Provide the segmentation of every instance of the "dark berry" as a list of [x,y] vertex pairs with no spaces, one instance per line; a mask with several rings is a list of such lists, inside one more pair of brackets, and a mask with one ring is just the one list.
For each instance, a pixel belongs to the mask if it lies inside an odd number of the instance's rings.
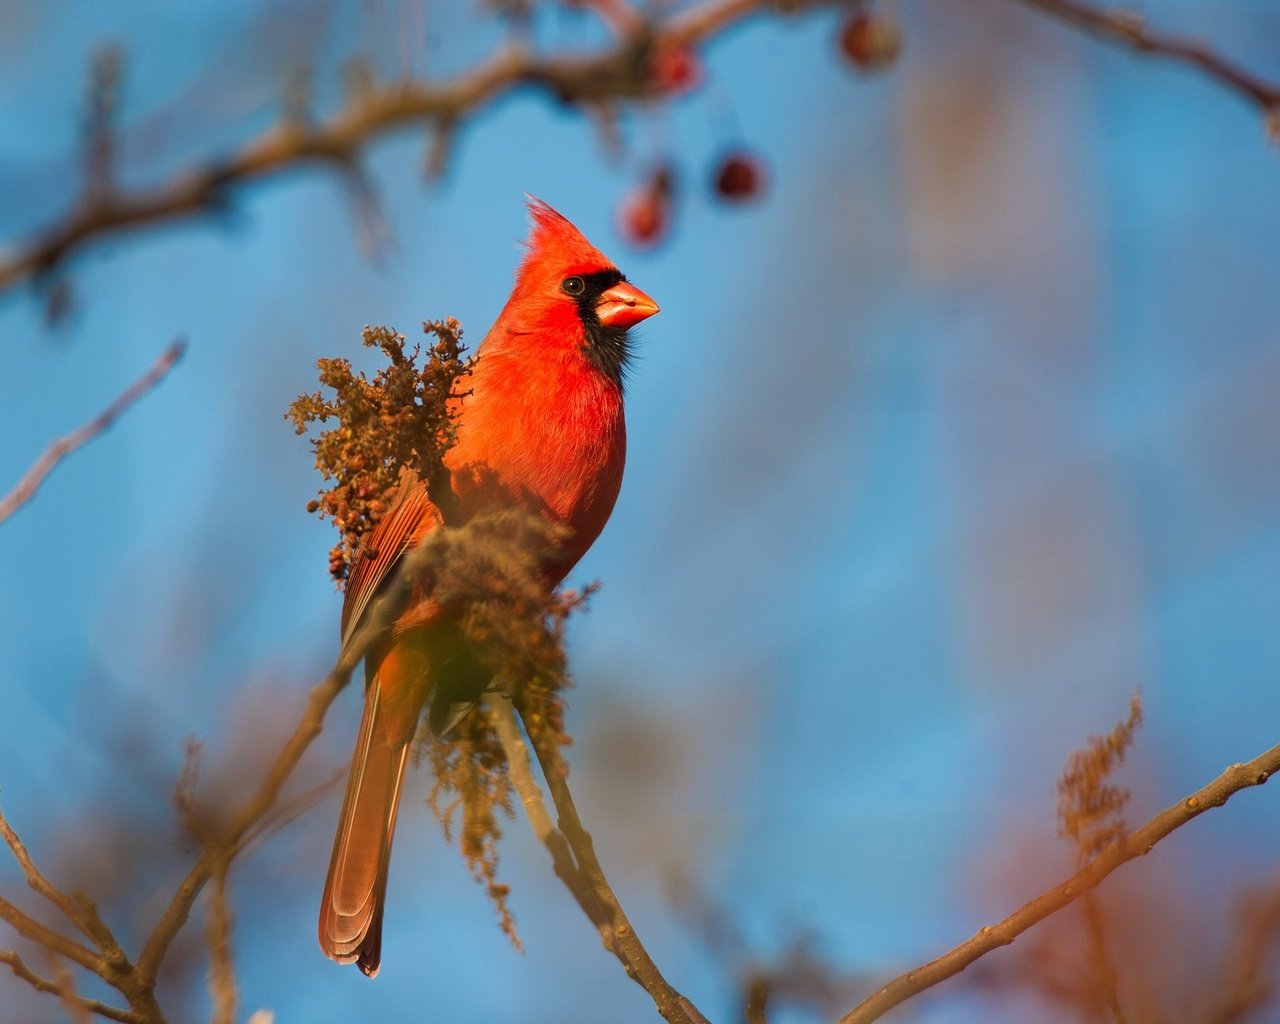
[[747,202],[755,198],[762,192],[764,184],[764,172],[762,164],[757,157],[744,151],[734,151],[725,155],[717,165],[714,173],[713,186],[716,193],[722,200],[738,203]]

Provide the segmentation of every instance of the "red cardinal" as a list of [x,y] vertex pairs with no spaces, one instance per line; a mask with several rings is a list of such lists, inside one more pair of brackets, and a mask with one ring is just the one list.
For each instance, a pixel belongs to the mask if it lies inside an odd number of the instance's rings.
[[[478,359],[458,416],[456,442],[445,457],[463,517],[498,504],[527,506],[570,530],[547,569],[549,586],[559,583],[592,544],[609,517],[620,488],[625,455],[622,381],[628,353],[628,329],[659,311],[655,303],[627,280],[568,220],[540,201],[532,200],[532,233],[509,300],[477,351]],[[356,962],[369,977],[377,974],[390,850],[406,763],[422,711],[430,700],[429,722],[438,731],[447,727],[453,704],[474,698],[485,683],[479,663],[469,656],[457,630],[429,601],[412,604],[394,624],[386,639],[366,656],[366,695],[362,722],[337,831],[319,917],[319,942],[326,955],[341,963]],[[371,600],[403,554],[443,521],[422,484],[410,481],[372,534],[347,583],[342,622],[344,642],[352,636]]]

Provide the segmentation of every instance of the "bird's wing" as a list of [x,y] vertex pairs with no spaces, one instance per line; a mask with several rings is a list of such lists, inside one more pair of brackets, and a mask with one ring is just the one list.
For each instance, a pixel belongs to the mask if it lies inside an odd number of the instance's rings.
[[428,496],[426,486],[406,472],[404,483],[390,510],[363,542],[347,581],[342,617],[342,643],[346,643],[354,633],[364,613],[407,549],[428,532],[443,522],[442,514]]

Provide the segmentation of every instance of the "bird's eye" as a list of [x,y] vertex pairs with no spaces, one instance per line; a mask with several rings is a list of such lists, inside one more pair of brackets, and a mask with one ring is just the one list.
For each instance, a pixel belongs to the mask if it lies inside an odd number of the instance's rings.
[[563,291],[572,296],[580,296],[585,290],[585,283],[582,277],[576,276],[572,276],[565,279],[561,285]]

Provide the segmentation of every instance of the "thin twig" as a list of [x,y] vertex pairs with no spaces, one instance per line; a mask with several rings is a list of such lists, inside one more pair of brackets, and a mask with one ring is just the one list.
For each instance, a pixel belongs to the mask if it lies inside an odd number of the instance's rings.
[[1200,40],[1148,28],[1140,14],[1118,10],[1102,10],[1076,0],[1017,0],[1022,4],[1034,8],[1095,35],[1137,51],[1190,66],[1257,105],[1270,120],[1280,113],[1280,85],[1257,77],[1214,51]]
[[167,348],[145,374],[137,380],[96,417],[76,430],[53,442],[27,472],[11,492],[0,501],[0,523],[4,522],[19,508],[30,500],[44,480],[63,459],[108,429],[127,408],[157,385],[185,352],[186,342],[179,338]]
[[1265,783],[1280,767],[1280,746],[1276,746],[1249,762],[1231,766],[1223,774],[1182,801],[1157,814],[1146,825],[1107,848],[1074,876],[1034,898],[996,925],[984,927],[972,937],[941,956],[889,982],[840,1019],[839,1024],[869,1024],[909,998],[957,974],[992,950],[1009,944],[1034,925],[1089,892],[1119,866],[1149,852],[1163,838],[1211,808],[1222,806],[1235,792]]
[[0,837],[8,847],[22,870],[30,888],[44,897],[58,909],[89,939],[94,943],[105,958],[108,968],[117,975],[126,973],[132,969],[124,952],[113,934],[98,914],[96,907],[88,897],[78,892],[68,894],[55,887],[37,868],[28,851],[2,810],[0,810]]
[[248,830],[234,851],[238,856],[282,830],[299,817],[320,803],[341,787],[348,773],[348,766],[342,766],[321,782],[281,803],[265,815]]
[[6,922],[17,932],[33,942],[79,964],[88,970],[105,977],[108,969],[103,958],[77,941],[46,926],[27,915],[4,897],[0,897],[0,919]]
[[254,794],[233,817],[218,840],[207,847],[185,877],[149,935],[137,962],[137,973],[143,982],[152,986],[171,943],[188,919],[196,899],[211,878],[220,858],[229,859],[257,834],[258,825],[278,806],[280,792],[308,748],[321,731],[329,707],[348,682],[354,669],[408,603],[418,580],[451,539],[448,527],[436,530],[404,555],[386,590],[372,603],[358,628],[343,647],[327,677],[311,691],[302,717]]
[[30,888],[45,898],[64,914],[71,922],[85,932],[87,938],[94,940],[95,936],[82,925],[79,909],[70,896],[53,886],[35,865],[27,849],[0,808],[0,837],[8,847],[24,875]]
[[[96,975],[117,989],[127,1000],[132,1010],[152,1024],[162,1024],[164,1017],[155,1000],[153,983],[142,980],[117,940],[100,916],[94,903],[81,892],[66,893],[55,887],[37,867],[15,830],[0,811],[0,835],[24,873],[30,887],[54,905],[87,937],[98,947],[96,952],[28,916],[7,900],[0,896],[0,917],[21,934],[41,946],[55,958],[60,972],[65,970],[60,963],[62,959],[70,960]],[[58,985],[56,990],[65,995],[67,985]]]
[[[14,951],[0,950],[0,964],[7,964],[15,976],[24,981],[38,992],[65,996],[63,990],[55,983],[39,976],[30,970],[18,954]],[[85,1010],[121,1024],[147,1024],[146,1018],[135,1012],[114,1007],[97,1000],[77,996],[78,1005]]]

